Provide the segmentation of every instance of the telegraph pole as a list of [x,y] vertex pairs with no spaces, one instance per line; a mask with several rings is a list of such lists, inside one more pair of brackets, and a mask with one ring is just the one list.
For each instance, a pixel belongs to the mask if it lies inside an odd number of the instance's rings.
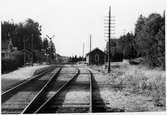
[[32,36],[32,40],[31,38],[32,42],[32,67],[33,65],[33,33]]
[[90,33],[90,53],[91,51],[91,37],[92,37]]
[[[92,37],[90,33],[90,50],[89,54],[91,51],[91,41]],[[89,62],[88,63],[90,66],[90,56],[87,58],[89,58]]]
[[108,39],[109,43],[108,44],[109,46],[108,51],[109,49],[108,54],[108,72],[109,74],[111,70],[110,67],[110,60],[111,62],[110,57],[110,33],[111,19],[111,5],[109,8],[109,22],[108,35]]
[[84,58],[84,50],[85,44],[83,42],[83,53],[82,51],[83,55],[83,60]]
[[24,67],[26,63],[26,59],[25,46],[25,36],[24,39]]
[[110,41],[111,37],[112,36],[110,35],[115,33],[110,33],[114,31],[114,26],[112,25],[116,23],[110,22],[115,20],[111,20],[111,18],[115,18],[111,16],[111,5],[109,8],[109,12],[107,17],[107,21],[106,19],[107,23],[104,23],[108,25],[104,27],[107,28],[107,33],[106,33],[108,36],[107,35],[108,39],[108,45],[107,43],[108,51],[108,73],[110,73],[111,69],[110,65],[111,59],[111,39]]

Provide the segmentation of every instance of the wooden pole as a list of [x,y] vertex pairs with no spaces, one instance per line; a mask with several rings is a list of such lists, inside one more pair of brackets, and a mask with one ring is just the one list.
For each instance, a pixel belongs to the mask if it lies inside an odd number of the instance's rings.
[[83,60],[84,58],[84,50],[85,44],[83,42]]
[[91,51],[91,37],[92,37],[90,33],[90,53]]
[[111,24],[111,5],[109,8],[109,22],[108,35],[108,43],[109,41],[108,46],[108,72],[109,74],[111,70],[110,65],[110,60],[111,62],[110,57],[110,52],[111,54],[110,47],[110,36],[111,32],[110,34]]
[[25,67],[26,60],[25,47],[25,36],[24,38],[24,65]]
[[33,33],[32,35],[32,40],[31,38],[32,42],[32,67],[33,65],[33,59],[34,61],[33,56]]

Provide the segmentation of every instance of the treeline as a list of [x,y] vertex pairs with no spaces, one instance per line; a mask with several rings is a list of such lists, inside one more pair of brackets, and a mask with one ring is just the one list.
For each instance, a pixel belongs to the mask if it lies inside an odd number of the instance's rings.
[[75,56],[77,55],[70,57],[69,58],[69,62],[76,63],[76,62],[85,61],[86,59],[85,58],[81,56]]
[[[149,65],[151,67],[160,67],[165,68],[165,12],[162,17],[160,14],[154,13],[146,17],[140,15],[135,26],[135,30],[134,33],[130,33],[128,32],[127,34],[123,35],[118,39],[111,40],[111,44],[115,44],[110,46],[112,56],[117,58],[117,59],[121,58],[128,59],[132,59],[140,57],[144,58],[144,63]],[[107,52],[108,50],[108,42],[107,44]]]
[[[4,49],[4,45],[7,48],[11,47],[10,48],[10,53],[12,56],[8,56],[6,59],[5,55],[2,59],[2,69],[4,70],[6,69],[4,68],[9,69],[10,66],[12,71],[12,69],[16,69],[18,66],[22,66],[22,65],[31,60],[32,63],[36,62],[49,61],[50,59],[54,59],[55,51],[55,47],[52,41],[50,41],[46,38],[42,39],[41,35],[41,31],[42,27],[39,23],[31,19],[28,19],[23,22],[17,23],[6,21],[1,22],[2,41],[2,50],[8,50],[6,49]],[[26,55],[24,55],[25,50],[27,50],[31,56],[28,57],[32,58],[28,60]],[[12,45],[9,46],[9,42],[10,40],[12,41]],[[13,64],[11,63],[15,63],[15,67],[12,67]],[[26,58],[26,62],[25,62],[24,58]],[[9,53],[9,52],[5,51],[3,51],[8,53]]]
[[[12,39],[13,45],[19,49],[17,50],[21,50],[24,49],[24,44],[27,49],[32,49],[32,46],[34,50],[37,50],[41,51],[42,47],[41,31],[41,27],[38,22],[36,22],[31,19],[27,19],[26,21],[22,23],[22,22],[17,24],[13,22],[5,21],[1,23],[2,31],[2,40],[7,40]],[[32,45],[33,43],[33,47]]]
[[[44,40],[42,40],[41,35],[41,28],[42,26],[37,22],[31,19],[28,19],[24,22],[18,23],[18,24],[7,21],[5,21],[1,23],[2,31],[2,41],[6,40],[10,40],[11,38],[14,47],[15,47],[19,50],[23,50],[24,48],[33,52],[40,53],[42,51],[43,51],[47,54],[52,54],[52,56],[55,52],[55,47],[53,43],[54,42],[49,42],[47,38],[44,38]],[[34,60],[34,61],[38,61],[39,60]],[[33,58],[35,59],[35,57]]]

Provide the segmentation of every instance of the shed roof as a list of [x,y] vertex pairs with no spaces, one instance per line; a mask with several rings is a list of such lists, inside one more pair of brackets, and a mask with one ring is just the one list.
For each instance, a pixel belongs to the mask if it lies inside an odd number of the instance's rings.
[[101,52],[105,55],[107,54],[98,48],[96,48],[94,49],[90,52],[89,52],[85,55],[87,56],[93,52],[97,50]]

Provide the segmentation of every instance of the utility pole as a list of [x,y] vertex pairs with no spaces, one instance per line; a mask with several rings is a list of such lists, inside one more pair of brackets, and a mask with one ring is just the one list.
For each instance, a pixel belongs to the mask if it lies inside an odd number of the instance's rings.
[[24,39],[24,67],[26,62],[26,58],[25,47],[25,36]]
[[107,35],[108,39],[108,45],[107,43],[108,51],[108,73],[110,73],[111,69],[110,65],[111,59],[111,39],[110,41],[111,37],[111,34],[115,34],[111,32],[115,31],[114,30],[114,29],[115,26],[112,25],[116,23],[110,22],[115,20],[111,20],[111,18],[115,18],[111,16],[111,5],[109,8],[109,12],[107,18],[106,16],[107,20],[106,19],[107,23],[104,23],[108,25],[104,27],[107,28],[107,33],[106,33],[108,36]]
[[90,33],[90,53],[91,51],[91,37],[92,37]]
[[33,33],[32,36],[32,40],[31,38],[32,42],[31,44],[32,46],[32,67],[33,65]]
[[[92,37],[90,33],[90,50],[89,54],[91,51],[91,41]],[[89,59],[88,63],[90,66],[90,56],[87,58],[89,58],[88,61]]]
[[109,8],[109,23],[108,34],[108,38],[109,44],[108,42],[109,46],[108,51],[109,49],[108,53],[109,51],[108,56],[108,72],[109,74],[111,70],[110,67],[110,60],[111,62],[110,57],[110,33],[111,19],[111,5]]
[[83,42],[83,62],[84,60],[84,50],[85,44]]

